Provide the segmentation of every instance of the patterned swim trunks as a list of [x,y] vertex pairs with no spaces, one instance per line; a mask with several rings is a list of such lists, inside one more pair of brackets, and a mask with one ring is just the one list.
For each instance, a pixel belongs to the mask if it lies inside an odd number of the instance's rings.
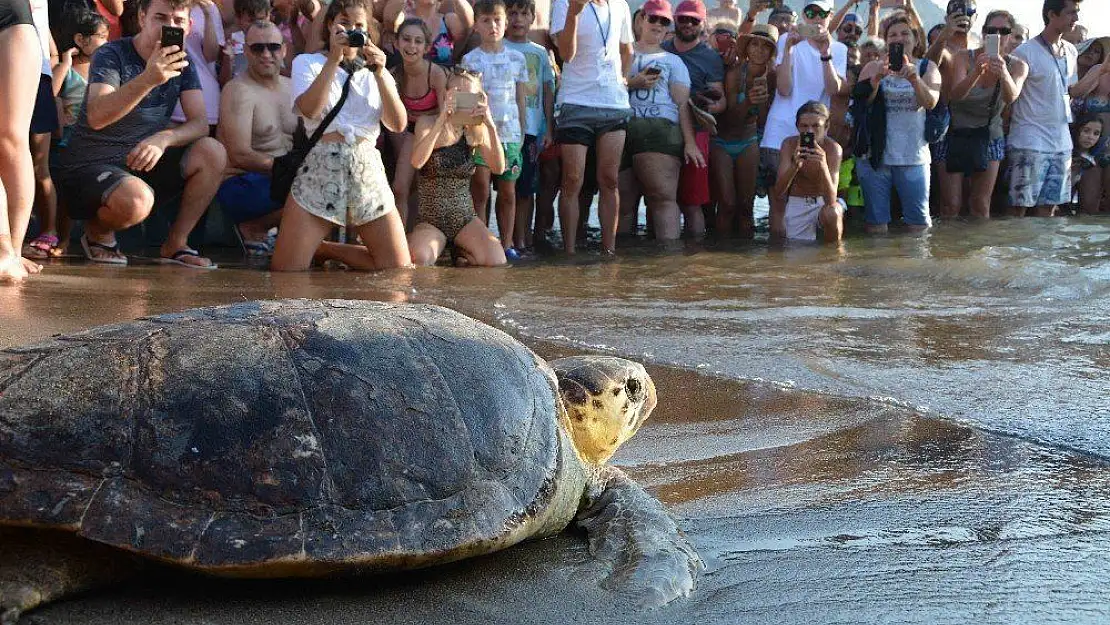
[[337,225],[356,227],[374,221],[395,209],[395,201],[384,168],[380,154],[372,141],[362,141],[354,144],[342,143],[318,143],[307,156],[292,185],[291,196],[307,212]]
[[1008,153],[1010,178],[1009,201],[1012,206],[1030,208],[1037,206],[1057,206],[1071,201],[1070,175],[1071,161],[1071,152],[1054,153],[1031,150],[1010,148]]

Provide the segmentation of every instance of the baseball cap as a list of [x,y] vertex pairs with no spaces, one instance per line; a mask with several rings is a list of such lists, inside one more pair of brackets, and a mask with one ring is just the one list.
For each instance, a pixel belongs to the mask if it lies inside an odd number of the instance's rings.
[[770,17],[774,17],[778,15],[785,15],[796,16],[795,11],[790,7],[784,4],[771,9]]
[[674,14],[675,18],[684,16],[687,17],[695,17],[704,22],[707,17],[705,6],[698,0],[683,0],[678,6]]
[[810,0],[806,5],[806,7],[815,6],[824,11],[831,12],[834,8],[834,4],[833,0]]
[[854,13],[848,13],[843,19],[842,23],[859,23],[859,17]]
[[670,4],[667,0],[647,0],[642,6],[640,10],[645,15],[661,16],[670,19],[672,16],[672,8]]

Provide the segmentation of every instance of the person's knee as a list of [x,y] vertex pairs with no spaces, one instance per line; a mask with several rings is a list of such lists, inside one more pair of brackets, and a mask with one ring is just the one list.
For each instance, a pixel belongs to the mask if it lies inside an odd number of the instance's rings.
[[132,178],[122,183],[110,196],[106,205],[98,215],[105,221],[117,227],[122,228],[133,226],[144,221],[153,209],[155,202],[155,196],[151,189],[140,180]]
[[203,137],[193,144],[189,151],[190,170],[194,168],[196,173],[217,173],[222,175],[227,165],[227,153],[223,145],[211,137]]
[[601,167],[597,173],[597,181],[600,190],[612,191],[618,188],[619,175],[617,167]]
[[438,257],[431,245],[417,245],[410,248],[410,253],[413,264],[417,266],[432,266],[436,264]]
[[562,177],[561,184],[563,192],[569,195],[574,195],[581,191],[584,181],[584,171],[578,168],[564,167],[562,173]]

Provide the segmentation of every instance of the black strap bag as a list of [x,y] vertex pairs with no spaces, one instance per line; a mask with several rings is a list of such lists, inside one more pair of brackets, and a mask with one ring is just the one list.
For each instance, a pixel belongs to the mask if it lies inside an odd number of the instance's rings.
[[[990,121],[986,125],[978,127],[962,128],[950,128],[948,134],[948,145],[946,161],[946,169],[948,173],[959,173],[967,175],[984,172],[988,169],[990,162],[990,146],[991,142]],[[1000,95],[1001,85],[1001,79],[994,91],[988,107],[988,111],[993,111]]]
[[274,159],[271,170],[270,193],[271,201],[283,206],[288,196],[297,173],[307,156],[323,135],[326,129],[336,117],[347,99],[351,80],[355,72],[351,71],[348,75],[342,89],[341,97],[316,129],[310,139],[307,135],[302,118],[298,118],[298,124],[293,136],[293,144],[291,150],[287,153]]

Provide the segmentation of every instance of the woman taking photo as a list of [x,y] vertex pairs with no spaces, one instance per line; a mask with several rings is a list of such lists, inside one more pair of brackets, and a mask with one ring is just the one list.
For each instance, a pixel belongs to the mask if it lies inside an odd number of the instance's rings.
[[[468,266],[497,266],[507,263],[501,242],[476,215],[470,193],[470,182],[475,170],[474,153],[478,153],[495,175],[505,170],[504,153],[477,74],[457,67],[449,81],[449,90],[437,116],[422,116],[417,123],[411,161],[412,167],[420,170],[418,188],[420,212],[419,220],[409,238],[414,265],[433,266],[446,246],[453,245]],[[460,107],[460,100],[468,96],[476,102],[468,111]]]
[[866,111],[854,116],[856,120],[865,119],[871,131],[870,146],[856,146],[856,155],[868,157],[857,159],[856,166],[866,202],[865,231],[872,233],[885,233],[891,220],[891,199],[895,189],[900,199],[905,223],[911,230],[922,230],[932,225],[929,213],[930,151],[925,136],[926,112],[936,106],[940,97],[941,76],[933,61],[919,60],[924,51],[923,39],[905,14],[888,19],[883,26],[882,38],[887,42],[888,59],[872,62],[863,69],[853,95],[859,106],[866,106]]
[[686,65],[680,57],[662,49],[661,44],[671,23],[672,10],[667,0],[647,0],[638,15],[640,38],[634,45],[634,55],[628,75],[628,91],[633,117],[629,122],[624,156],[630,168],[620,174],[623,184],[619,195],[624,203],[622,214],[635,216],[635,205],[628,206],[639,195],[633,191],[637,184],[647,204],[656,240],[677,240],[682,232],[681,213],[676,199],[680,170],[684,161],[705,168],[705,156],[697,149],[691,111],[688,105],[690,80]]
[[[299,167],[283,211],[271,267],[275,271],[298,271],[308,269],[314,257],[337,260],[355,269],[368,270],[405,266],[411,263],[403,226],[376,145],[381,124],[391,131],[402,132],[408,121],[392,75],[385,68],[385,55],[372,41],[377,26],[370,14],[370,0],[332,0],[323,23],[328,35],[324,53],[304,54],[294,60],[292,76],[294,107],[310,136],[328,112],[339,102],[345,82],[351,74],[348,97],[330,125]],[[345,226],[356,231],[365,246],[323,242],[336,226]],[[351,47],[347,32],[357,30],[366,39],[364,47]]]
[[738,60],[729,67],[725,77],[727,108],[718,120],[718,133],[712,140],[710,156],[710,171],[718,202],[715,233],[720,237],[738,236],[751,239],[754,235],[753,205],[756,192],[760,156],[759,147],[773,91],[768,85],[776,85],[774,66],[778,33],[776,27],[765,24],[755,24],[750,33],[740,36],[735,47]]
[[988,15],[983,28],[984,41],[993,41],[991,50],[982,48],[952,55],[950,73],[952,82],[945,86],[951,118],[950,129],[937,152],[937,159],[941,164],[938,175],[942,200],[941,218],[957,218],[965,203],[964,190],[964,176],[970,176],[970,193],[968,198],[971,217],[989,220],[991,199],[1001,163],[1005,158],[1005,140],[1002,116],[1003,109],[1018,98],[1028,72],[1028,66],[1019,58],[1000,54],[1008,47],[1015,25],[1013,16],[1006,11],[994,11]]
[[425,116],[435,119],[445,94],[448,77],[446,71],[426,58],[431,42],[431,35],[425,23],[416,17],[404,21],[398,30],[396,46],[402,63],[393,70],[401,100],[407,112],[408,124],[404,133],[390,133],[390,139],[397,157],[392,189],[403,221],[409,228],[415,223],[416,215],[410,201],[410,196],[415,174],[411,161],[415,127],[418,119]]

